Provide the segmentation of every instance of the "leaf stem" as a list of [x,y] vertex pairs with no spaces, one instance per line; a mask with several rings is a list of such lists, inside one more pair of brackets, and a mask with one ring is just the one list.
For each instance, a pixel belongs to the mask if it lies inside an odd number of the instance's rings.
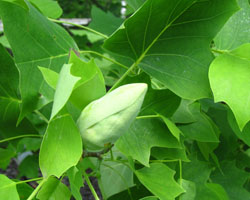
[[49,121],[40,111],[36,110],[34,112],[38,115],[39,115],[48,125]]
[[38,181],[43,179],[43,177],[38,177],[40,178],[35,178],[27,180],[21,181],[16,182],[15,184],[21,184],[31,182]]
[[79,52],[82,53],[87,53],[94,54],[103,58],[111,62],[120,66],[125,69],[130,69],[128,67],[118,62],[117,61],[107,57],[97,52],[89,50],[83,50]]
[[28,198],[27,200],[32,200],[36,195],[42,186],[47,180],[47,178],[43,179],[31,194]]
[[160,116],[158,115],[147,115],[143,116],[137,116],[136,119],[140,119],[153,118],[160,118]]
[[112,87],[108,92],[110,92],[119,86],[119,85],[129,74],[137,65],[137,62],[131,65],[131,66],[120,78]]
[[7,141],[15,140],[20,138],[29,137],[37,137],[41,138],[44,136],[40,135],[30,134],[31,135],[28,134],[26,135],[21,135],[13,137],[8,138],[1,140],[0,139],[0,143],[9,142]]
[[95,199],[96,200],[100,200],[91,182],[90,181],[90,180],[86,172],[83,170],[83,174],[88,185]]
[[58,20],[54,19],[48,18],[50,21],[63,24],[68,24],[84,29],[100,36],[106,39],[108,38],[108,36],[101,33],[90,28],[86,26],[84,26],[77,24],[71,22]]
[[180,180],[180,185],[182,188],[182,162],[183,161],[179,160],[179,168],[180,172],[179,170],[180,176],[179,174],[180,178],[179,176]]
[[216,53],[223,54],[229,52],[225,50],[211,49],[211,50],[211,51]]

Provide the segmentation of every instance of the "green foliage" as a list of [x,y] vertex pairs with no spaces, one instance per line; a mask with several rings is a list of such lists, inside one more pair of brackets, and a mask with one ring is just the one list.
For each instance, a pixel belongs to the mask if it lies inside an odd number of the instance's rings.
[[[249,18],[250,8],[248,0],[144,0],[126,1],[126,18],[120,18],[121,2],[117,0],[109,1],[86,1],[70,2],[74,12],[65,8],[69,2],[46,0],[0,0],[0,14],[4,27],[0,41],[0,169],[6,170],[11,162],[17,161],[19,174],[13,180],[2,174],[0,176],[0,198],[5,200],[34,199],[52,199],[57,200],[82,199],[80,191],[86,180],[95,200],[101,199],[90,182],[90,177],[96,178],[104,200],[175,200],[250,200],[250,78],[250,59]],[[68,28],[56,24],[61,15],[75,17],[92,17],[91,25]],[[82,15],[79,10],[82,5],[86,12]],[[66,176],[70,185],[63,184]],[[43,177],[38,177],[40,169]]]

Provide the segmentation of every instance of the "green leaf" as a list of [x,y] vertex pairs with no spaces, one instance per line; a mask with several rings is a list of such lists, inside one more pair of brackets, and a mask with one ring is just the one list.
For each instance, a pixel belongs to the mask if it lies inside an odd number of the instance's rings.
[[213,194],[214,195],[209,198],[212,200],[229,200],[229,198],[226,192],[222,186],[218,184],[212,183],[207,183],[206,186]]
[[250,198],[250,192],[247,191],[243,186],[245,182],[249,179],[250,175],[248,172],[238,169],[235,165],[234,161],[232,162],[226,161],[221,163],[221,167],[223,172],[223,175],[218,169],[211,174],[211,180],[215,183],[221,184],[225,189],[230,199],[236,200],[240,200],[244,199],[245,200],[249,200]]
[[106,13],[102,10],[101,9],[96,7],[97,6],[92,6],[91,14],[92,18],[91,22],[89,26],[91,28],[104,34],[109,35],[110,35],[122,24],[123,20],[120,18],[115,17],[112,13],[108,12]]
[[135,11],[146,1],[144,0],[126,0],[126,3]]
[[231,52],[225,53],[217,57],[212,63],[210,67],[209,76],[211,87],[214,94],[214,98],[215,102],[223,101],[227,103],[233,112],[241,131],[250,119],[250,77],[250,43],[243,45],[236,49]]
[[148,0],[137,12],[124,22],[124,26],[119,29],[108,39],[104,42],[104,47],[109,50],[134,59],[135,65],[139,65],[143,70],[166,85],[172,91],[183,98],[188,99],[198,99],[207,97],[211,97],[211,92],[207,75],[210,62],[214,59],[210,51],[209,46],[212,40],[220,29],[231,15],[239,8],[234,0],[210,0],[206,1],[188,0],[175,1],[169,0]]
[[82,154],[82,142],[81,137],[79,131],[76,126],[75,123],[69,115],[63,115],[65,116],[60,116],[51,121],[49,124],[42,143],[40,152],[39,159],[40,168],[44,177],[48,177],[52,175],[59,177],[68,169],[73,166],[77,164]]
[[152,89],[149,85],[149,88],[144,101],[139,115],[150,115],[158,113],[162,115],[167,117],[171,117],[178,107],[180,103],[181,99],[179,97],[169,90],[156,90]]
[[245,43],[249,43],[250,41],[250,28],[249,30],[250,24],[250,19],[249,21],[250,15],[250,6],[248,0],[238,0],[238,3],[241,9],[230,18],[221,30],[214,40],[216,48],[222,50],[231,50],[236,48]]
[[56,88],[54,99],[53,108],[52,106],[52,111],[50,119],[53,119],[56,115],[64,106],[68,100],[72,92],[75,85],[80,79],[80,77],[78,77],[72,76],[70,72],[72,64],[64,64],[61,70]]
[[7,149],[0,148],[0,169],[4,169],[5,170],[9,164],[12,157],[13,157],[17,154],[16,153],[13,148],[5,148]]
[[154,195],[158,197],[162,200],[173,200],[182,193],[184,192],[184,191],[176,181],[175,183],[174,177],[175,171],[174,171],[165,165],[161,163],[150,164],[150,168],[145,167],[135,172],[136,175],[142,184],[150,190]]
[[[67,32],[61,27],[51,22],[37,11],[31,4],[26,2],[29,10],[23,8],[16,4],[4,1],[0,1],[0,13],[4,26],[4,32],[11,46],[17,66],[20,72],[20,90],[22,99],[21,110],[18,123],[20,122],[26,114],[45,104],[53,99],[53,91],[43,80],[41,73],[36,66],[46,67],[58,72],[64,63],[67,62],[69,50],[73,48],[77,49],[77,46]],[[46,101],[43,103],[39,97],[39,93],[46,97]]]
[[95,100],[105,95],[106,91],[104,79],[102,73],[98,67],[95,63],[95,62],[92,58],[89,62],[85,62],[81,59],[72,51],[71,50],[71,54],[70,58],[69,63],[72,64],[71,71],[71,75],[76,76],[82,78],[77,82],[71,95],[70,100],[75,106],[81,110],[88,104],[94,100]]
[[69,179],[71,192],[75,199],[78,200],[82,200],[82,195],[81,197],[80,189],[83,185],[82,171],[81,173],[81,171],[77,169],[78,168],[74,166],[70,168],[67,172],[68,177]]
[[24,176],[28,178],[31,178],[38,177],[39,173],[39,171],[38,156],[36,155],[31,155],[33,156],[28,156],[22,161],[18,167],[18,176],[20,179],[23,175]]
[[42,73],[44,79],[51,88],[56,89],[56,87],[59,77],[58,73],[48,68],[40,67],[38,67],[39,69]]
[[29,196],[30,196],[34,189],[28,184],[26,183],[21,183],[23,184],[18,184],[16,185],[17,189],[20,199],[21,200],[27,200]]
[[167,126],[169,130],[172,134],[178,141],[180,140],[180,136],[181,132],[179,128],[174,124],[176,123],[174,123],[169,119],[167,117],[160,115],[161,119],[162,118],[164,122]]
[[180,200],[194,200],[196,195],[196,187],[195,183],[184,179],[182,179],[182,186],[185,191],[185,193],[184,193],[180,196]]
[[19,196],[17,192],[16,185],[17,184],[4,175],[0,174],[0,195],[1,199],[8,200],[19,200]]
[[54,177],[50,177],[44,184],[40,191],[39,191],[37,195],[37,199],[42,200],[70,200],[71,194],[68,188],[62,183],[57,179]]
[[151,197],[146,197],[139,199],[142,200],[158,200],[158,198],[153,196],[149,196]]
[[102,191],[102,196],[103,194],[105,198],[108,198],[122,191],[127,190],[131,187],[134,186],[133,179],[133,173],[130,168],[122,163],[120,163],[109,161],[111,162],[107,161],[106,162],[102,162],[102,164],[100,170],[101,175],[98,181],[99,185],[101,185]]
[[20,111],[19,107],[21,102],[19,98],[18,84],[19,80],[19,76],[18,71],[12,58],[6,50],[1,44],[0,47],[0,61],[1,65],[0,70],[0,124],[1,134],[4,138],[13,137],[18,135],[29,134],[36,134],[37,132],[33,127],[30,122],[26,119],[23,120],[21,124],[17,128],[16,125],[17,121]]
[[236,121],[234,116],[232,112],[230,111],[228,111],[228,118],[227,118],[230,125],[234,132],[237,136],[239,138],[245,142],[249,147],[250,145],[250,123],[248,122],[242,131],[239,128]]
[[153,118],[151,119],[136,119],[131,126],[127,133],[122,136],[115,144],[118,149],[123,153],[128,156],[130,156],[140,162],[145,166],[149,166],[149,162],[150,152],[151,148],[155,146],[161,147],[176,148],[182,148],[178,141],[169,131],[166,126],[162,121],[158,119]]
[[63,11],[59,5],[57,1],[51,0],[29,0],[32,4],[36,6],[43,14],[44,15],[48,17],[53,18],[55,19],[60,17],[62,15]]
[[202,142],[219,142],[218,137],[218,129],[212,120],[204,113],[200,111],[200,104],[196,102],[197,103],[193,103],[191,107],[190,105],[190,109],[196,121],[196,122],[184,125],[177,126],[179,127],[179,128],[185,136],[185,137],[196,140]]

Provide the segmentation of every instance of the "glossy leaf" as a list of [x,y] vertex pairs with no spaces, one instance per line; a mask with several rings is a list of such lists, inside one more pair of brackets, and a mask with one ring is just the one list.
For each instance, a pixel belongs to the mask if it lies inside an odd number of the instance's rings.
[[[68,60],[68,54],[70,49],[73,48],[77,49],[76,45],[67,32],[61,27],[51,22],[38,11],[29,3],[25,1],[29,9],[28,10],[16,4],[10,2],[2,1],[0,3],[0,13],[4,26],[4,32],[11,46],[17,66],[20,72],[20,89],[22,100],[21,109],[21,113],[19,117],[19,122],[23,119],[26,114],[45,104],[53,98],[53,92],[43,80],[41,73],[36,66],[48,67],[57,72],[61,69],[62,65]],[[46,102],[41,102],[41,98],[39,98],[39,93],[42,93],[47,98]]]
[[174,177],[175,171],[174,171],[165,165],[161,163],[154,163],[156,164],[151,164],[149,168],[145,167],[141,169],[136,171],[136,175],[142,184],[150,190],[154,195],[158,197],[162,200],[173,200],[182,193],[184,192],[184,191],[176,181],[175,183]]
[[15,182],[14,182],[4,175],[0,174],[0,195],[1,199],[8,200],[19,200],[19,195],[18,195]]
[[250,28],[249,30],[250,24],[250,6],[248,0],[237,0],[239,5],[241,9],[232,16],[227,22],[221,30],[214,40],[216,48],[222,50],[231,50],[236,48],[245,43],[249,43],[250,41]]
[[238,8],[235,0],[211,0],[207,1],[185,0],[177,1],[167,0],[148,0],[135,14],[125,21],[124,25],[119,29],[104,43],[104,47],[109,50],[134,59],[137,66],[137,64],[146,72],[166,85],[171,90],[178,95],[187,99],[198,99],[206,97],[211,97],[211,93],[207,74],[209,65],[213,58],[209,48],[210,42],[227,20]]
[[209,76],[211,86],[214,96],[215,102],[223,101],[227,103],[233,112],[235,116],[237,122],[241,131],[250,119],[250,78],[250,43],[243,45],[236,49],[230,52],[221,55],[216,58],[212,63],[210,67]]
[[59,177],[68,169],[73,166],[77,164],[82,154],[82,142],[80,134],[75,124],[75,123],[69,115],[63,115],[65,116],[60,116],[51,121],[49,124],[42,143],[40,152],[39,159],[40,168],[44,177],[48,177],[52,175]]

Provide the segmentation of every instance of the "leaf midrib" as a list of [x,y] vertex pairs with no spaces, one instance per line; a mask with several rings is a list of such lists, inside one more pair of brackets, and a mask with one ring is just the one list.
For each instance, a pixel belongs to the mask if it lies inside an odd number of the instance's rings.
[[[136,61],[134,65],[137,66],[143,59],[146,55],[147,53],[151,48],[158,40],[160,37],[172,24],[185,12],[193,5],[198,1],[194,1],[193,3],[188,6],[178,15],[168,24],[165,27],[155,38],[152,42],[141,55]],[[130,41],[129,36],[128,38],[128,33],[127,36],[128,41]],[[126,31],[127,34],[127,29],[125,29]],[[170,15],[169,19],[171,17]],[[132,45],[131,48],[133,47],[134,48]]]

